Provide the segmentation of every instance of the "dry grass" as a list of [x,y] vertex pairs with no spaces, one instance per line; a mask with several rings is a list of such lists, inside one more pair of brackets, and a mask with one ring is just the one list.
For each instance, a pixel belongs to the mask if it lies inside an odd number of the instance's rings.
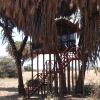
[[90,84],[91,85],[95,84],[100,85],[100,72],[97,72],[97,75],[96,72],[93,70],[89,70],[86,72],[85,79],[85,84]]
[[[17,88],[18,84],[18,83],[17,79],[9,78],[11,79],[7,78],[3,78],[5,79],[0,79],[0,100],[22,100],[22,98],[18,96]],[[97,73],[97,75],[93,72],[95,71],[90,70],[92,71],[87,71],[86,73],[85,84],[95,85],[93,84],[97,85],[100,85],[100,73]],[[25,82],[31,78],[31,72],[23,72],[24,83],[25,85]],[[96,100],[95,95],[94,97],[85,99],[83,100]],[[36,72],[33,73],[36,74]]]
[[[17,85],[18,87],[18,82],[17,78],[0,78],[0,100],[22,100],[22,97],[18,96]],[[24,84],[25,84],[27,80],[31,79],[31,72],[23,72],[23,74]],[[34,72],[34,76],[36,73],[37,72]]]

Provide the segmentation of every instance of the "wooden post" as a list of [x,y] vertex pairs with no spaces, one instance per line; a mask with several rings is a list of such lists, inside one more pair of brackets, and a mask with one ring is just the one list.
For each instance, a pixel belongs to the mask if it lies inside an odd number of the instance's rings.
[[45,79],[45,72],[46,74],[45,65],[45,56],[43,51],[43,76],[44,86],[43,91],[45,96],[45,91],[46,93],[45,88],[46,90],[45,86],[45,82],[46,84]]
[[64,62],[63,69],[64,67],[63,71],[65,83],[64,82],[65,85],[65,90],[66,88],[65,93],[66,94],[67,93],[66,80],[67,79],[66,76],[66,62],[67,64],[66,59],[66,53],[62,54],[64,55]]
[[[72,92],[74,89],[74,77],[73,74],[74,76],[73,72],[74,68],[73,70],[73,59],[72,62],[72,67],[71,65],[72,69]],[[72,60],[73,58],[73,53],[72,55]]]
[[[33,40],[31,36],[30,37],[30,49],[31,57],[31,61],[32,71],[32,75],[31,73],[32,77],[31,75],[32,79],[32,83],[33,81],[33,47],[34,49],[33,44]],[[30,94],[29,87],[28,88],[28,98],[30,98]],[[33,89],[33,84],[32,86],[32,91]]]
[[[38,51],[37,53],[37,78],[39,82],[39,62]],[[38,96],[39,94],[39,89],[38,91]]]
[[43,52],[43,75],[45,75],[45,57]]
[[49,73],[50,85],[50,92],[52,92],[51,89],[52,91],[52,86],[51,83],[52,85],[51,81],[52,77],[51,79],[52,75],[51,68],[51,54],[49,54]]
[[80,67],[80,60],[78,60],[78,64],[79,72],[81,68]]
[[55,78],[55,92],[57,96],[58,92],[58,78],[57,75],[58,77],[57,72],[57,64],[56,55],[54,53],[54,66]]
[[75,58],[75,84],[77,80],[77,60]]
[[60,91],[61,96],[65,95],[67,93],[66,84],[65,75],[63,71],[63,66],[65,66],[61,63],[63,62],[60,56],[59,57],[59,52],[57,55],[56,53],[56,58],[58,62],[60,72],[59,73],[59,79]]
[[70,95],[70,64],[68,64],[67,69],[68,82],[68,92]]
[[30,50],[31,56],[31,60],[32,72],[32,82],[33,80],[33,47],[32,43],[33,45],[33,40],[31,36],[30,38]]
[[37,54],[37,78],[39,78],[39,62],[38,51]]

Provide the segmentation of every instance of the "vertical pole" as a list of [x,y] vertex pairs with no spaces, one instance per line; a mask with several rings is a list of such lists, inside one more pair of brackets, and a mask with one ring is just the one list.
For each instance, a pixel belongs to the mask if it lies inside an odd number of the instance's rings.
[[65,83],[65,85],[64,85],[66,90],[64,90],[66,95],[67,91],[66,80],[67,79],[66,76],[66,53],[64,53],[63,56],[64,56],[64,60],[63,71]]
[[[74,77],[73,74],[74,76],[73,72],[74,68],[73,70],[73,59],[72,61],[72,92],[74,89]],[[72,60],[73,58],[73,53],[72,55]]]
[[80,67],[80,60],[78,60],[78,64],[79,70],[79,72],[81,68]]
[[43,77],[45,74],[45,62],[44,55],[44,51],[43,53]]
[[75,58],[75,84],[77,80],[77,60]]
[[[60,73],[59,74],[59,85],[60,89],[59,87],[61,95],[63,94],[62,81],[63,71],[62,67],[64,66],[60,63],[62,63],[62,59],[61,60],[59,63],[58,61]],[[62,58],[62,53],[61,53],[59,54],[58,55]]]
[[[30,35],[30,49],[31,61],[32,71],[32,75],[31,73],[32,77],[31,75],[32,81],[33,83],[33,39]],[[30,94],[29,89],[28,87],[28,98],[30,98]],[[32,91],[33,89],[33,84],[32,86]]]
[[37,54],[37,78],[39,78],[39,62],[38,51]]
[[46,75],[48,75],[48,64],[46,60]]
[[46,90],[45,86],[45,82],[46,84],[45,79],[45,72],[46,74],[45,69],[45,61],[44,50],[43,52],[43,76],[44,86],[43,91],[44,89],[44,96],[45,94],[45,88]]
[[49,73],[50,85],[50,93],[52,88],[51,83],[51,79],[52,75],[51,68],[51,52],[49,55]]
[[31,60],[32,72],[32,82],[33,80],[33,40],[31,36],[30,37],[30,48],[31,56]]
[[[39,82],[39,62],[38,51],[36,52],[37,54],[37,78]],[[38,93],[39,95],[39,91],[38,89]],[[38,82],[38,84],[39,84],[39,83]]]
[[[67,67],[67,68],[68,73],[67,71],[68,78],[68,92],[70,95],[70,62]],[[69,59],[67,55],[67,57],[67,62]]]
[[63,62],[65,62],[61,60],[63,59],[59,56],[59,53],[57,53],[56,56],[57,62],[58,60],[59,70],[60,70],[59,73],[59,82],[60,92],[61,96],[65,95],[67,91],[66,88],[66,84],[65,75],[63,69],[63,64],[64,66]]
[[57,64],[56,55],[54,53],[54,66],[55,78],[55,93],[58,94],[58,83],[57,70]]

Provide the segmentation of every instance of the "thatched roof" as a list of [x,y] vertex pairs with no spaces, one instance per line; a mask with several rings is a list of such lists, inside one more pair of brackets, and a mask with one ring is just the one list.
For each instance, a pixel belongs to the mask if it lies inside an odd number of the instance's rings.
[[[40,41],[46,46],[47,44],[50,49],[51,46],[55,46],[55,44],[57,40],[57,34],[56,25],[54,20],[57,15],[58,11],[58,8],[60,8],[62,0],[0,0],[0,12],[2,13],[13,20],[19,29],[22,29],[25,33],[26,34],[31,34],[35,43],[36,41]],[[82,47],[84,43],[84,51],[88,51],[89,56],[92,56],[92,58],[95,58],[95,56],[99,56],[100,54],[98,51],[100,51],[100,28],[97,27],[100,27],[100,22],[99,25],[97,20],[100,20],[100,0],[63,0],[66,1],[67,6],[64,9],[68,9],[64,11],[70,12],[70,13],[65,13],[68,15],[75,12],[75,11],[77,7],[80,11],[81,17],[81,25],[82,30],[80,33],[80,34],[82,38],[81,39],[82,42],[79,43],[83,43],[81,45]],[[64,10],[60,10],[61,11],[63,11]],[[99,12],[99,14],[96,13]],[[62,8],[63,9],[63,5]],[[66,8],[67,7],[69,8]]]
[[98,56],[100,59],[100,0],[78,0],[78,5],[80,9],[80,12],[82,16],[81,21],[82,28],[81,35],[83,39],[81,39],[82,41],[82,43],[84,47],[84,51],[88,53],[88,56],[92,59],[90,60],[95,60]]
[[[56,17],[58,12],[58,8],[60,8],[61,4],[61,2],[64,0],[8,0],[10,1],[6,0],[0,0],[0,11],[8,17],[14,20],[14,21],[18,28],[23,30],[25,33],[26,34],[32,34],[33,36],[33,40],[38,41],[42,41],[43,43],[44,44],[48,42],[48,45],[53,45],[56,38],[55,38],[57,34],[55,21],[54,20]],[[67,5],[69,5],[71,3],[70,0],[67,0]],[[71,8],[72,10],[72,5]],[[44,39],[45,41],[43,41]],[[46,40],[45,39],[46,37]]]
[[[14,20],[14,21],[18,27],[19,28],[28,33],[26,34],[29,34],[29,32],[31,26],[31,21],[32,23],[31,18],[33,16],[35,9],[36,5],[38,5],[38,2],[41,0],[8,0],[10,1],[6,0],[0,0],[0,12],[4,14],[8,17]],[[37,1],[36,3],[34,2]]]

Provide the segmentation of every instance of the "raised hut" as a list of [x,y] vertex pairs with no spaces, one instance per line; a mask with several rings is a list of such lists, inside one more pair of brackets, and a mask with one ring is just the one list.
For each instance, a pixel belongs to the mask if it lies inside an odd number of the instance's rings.
[[[8,28],[10,31],[11,26],[15,26],[19,29],[17,30],[22,30],[25,34],[27,36],[31,36],[32,48],[32,55],[33,53],[37,54],[37,75],[33,76],[33,71],[34,67],[32,61],[32,80],[30,80],[28,84],[27,93],[28,97],[35,94],[42,95],[40,94],[45,95],[49,93],[55,93],[55,95],[60,94],[63,96],[67,94],[82,94],[83,96],[84,90],[84,80],[87,63],[88,62],[95,62],[97,57],[99,57],[100,59],[100,0],[8,0],[0,0],[0,17],[4,19],[4,21],[6,20],[5,28],[0,22],[0,25],[6,29],[8,24]],[[38,58],[39,54],[43,54],[43,70],[40,74],[39,72],[39,68],[38,64],[39,60]],[[45,54],[49,54],[49,59],[45,61]],[[6,36],[8,36],[12,34],[10,33],[5,32]],[[79,41],[76,45],[76,39],[79,39]],[[53,61],[51,56],[51,55],[53,55]]]

